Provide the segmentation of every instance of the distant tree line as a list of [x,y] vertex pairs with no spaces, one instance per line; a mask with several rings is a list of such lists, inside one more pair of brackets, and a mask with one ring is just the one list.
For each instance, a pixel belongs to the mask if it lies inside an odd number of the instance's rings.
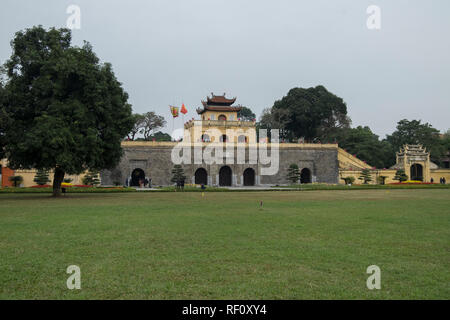
[[151,111],[143,114],[133,114],[133,118],[134,124],[132,129],[127,136],[128,140],[140,140],[149,141],[153,140],[160,141],[171,141],[171,137],[169,134],[163,133],[157,130],[165,126],[166,122],[163,116],[158,116],[155,112]]
[[347,108],[343,99],[335,95],[322,86],[310,88],[293,88],[280,100],[275,101],[273,106],[264,110],[257,125],[258,128],[268,129],[270,135],[270,129],[280,129],[280,140],[288,142],[295,142],[302,141],[314,143],[338,143],[340,147],[376,168],[387,168],[395,164],[395,153],[405,144],[422,144],[430,153],[431,161],[442,166],[442,159],[450,153],[450,130],[443,135],[429,123],[423,123],[419,120],[400,120],[395,131],[384,139],[380,139],[378,135],[374,134],[368,126],[352,128],[350,118],[347,113]]

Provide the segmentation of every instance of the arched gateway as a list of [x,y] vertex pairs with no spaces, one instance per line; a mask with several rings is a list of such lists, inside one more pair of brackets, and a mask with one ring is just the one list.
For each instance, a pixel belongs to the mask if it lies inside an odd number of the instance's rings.
[[227,166],[224,166],[220,169],[219,174],[219,185],[222,186],[231,186],[232,184],[232,172],[231,168]]
[[142,169],[138,168],[134,169],[131,175],[130,187],[131,186],[139,186],[145,182],[145,173]]
[[413,164],[410,168],[410,179],[412,180],[423,181],[423,169],[422,165],[418,164]]
[[207,185],[207,172],[204,168],[200,168],[195,171],[195,184],[200,184],[198,185],[204,184],[202,185]]
[[311,183],[312,181],[311,173],[310,169],[306,168],[305,168],[301,170],[301,173],[300,180],[302,184],[307,183]]
[[246,186],[254,186],[255,184],[255,170],[251,168],[248,168],[244,171],[243,176],[243,185]]

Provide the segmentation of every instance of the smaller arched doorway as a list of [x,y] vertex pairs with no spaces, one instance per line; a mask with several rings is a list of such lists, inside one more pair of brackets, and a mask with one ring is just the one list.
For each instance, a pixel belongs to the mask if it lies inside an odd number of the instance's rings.
[[131,176],[130,186],[141,186],[141,184],[144,185],[145,181],[145,173],[142,169],[138,168],[137,168],[133,170]]
[[305,168],[301,170],[300,179],[300,181],[302,184],[307,183],[311,183],[312,181],[311,173],[310,169],[306,168]]
[[422,165],[418,164],[413,164],[410,169],[410,179],[412,180],[423,181],[423,169]]
[[201,137],[202,142],[210,142],[211,140],[208,134],[203,134]]
[[232,184],[232,172],[231,168],[227,166],[224,166],[220,169],[219,174],[219,186],[231,186]]
[[218,120],[221,121],[226,121],[227,119],[225,115],[221,114],[220,116],[219,114]]
[[195,171],[195,184],[200,184],[198,185],[204,184],[202,185],[207,185],[207,172],[204,168],[200,168]]
[[255,184],[255,173],[254,169],[250,168],[248,168],[244,171],[243,176],[243,185],[246,186],[254,186]]
[[238,143],[247,143],[247,137],[244,135],[239,135],[238,138]]
[[220,142],[228,142],[228,138],[227,135],[223,134],[225,135],[221,135],[220,140]]

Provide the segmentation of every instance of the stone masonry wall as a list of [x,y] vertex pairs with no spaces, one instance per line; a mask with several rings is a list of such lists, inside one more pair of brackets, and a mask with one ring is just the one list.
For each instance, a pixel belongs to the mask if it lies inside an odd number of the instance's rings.
[[[289,184],[286,177],[289,164],[296,163],[300,169],[307,168],[312,172],[312,182],[330,183],[334,184],[338,183],[338,152],[337,145],[313,145],[291,144],[280,144],[279,153],[279,171],[274,175],[260,175],[261,168],[269,166],[260,163],[254,164],[248,164],[249,146],[246,147],[246,164],[236,164],[236,148],[234,148],[234,158],[228,153],[228,158],[234,163],[226,163],[226,152],[224,152],[224,164],[194,164],[194,154],[200,150],[191,149],[191,164],[182,164],[187,178],[186,183],[194,183],[195,171],[199,168],[204,168],[208,172],[208,185],[218,185],[219,169],[226,164],[232,171],[232,185],[237,186],[243,185],[243,171],[248,168],[254,168],[256,175],[256,185],[282,185]],[[118,166],[112,170],[105,170],[101,172],[102,185],[112,185],[116,183],[124,186],[134,169],[140,168],[145,172],[145,176],[151,180],[153,186],[170,185],[171,173],[173,166],[171,155],[175,143],[139,142],[125,142],[123,146],[124,154]]]

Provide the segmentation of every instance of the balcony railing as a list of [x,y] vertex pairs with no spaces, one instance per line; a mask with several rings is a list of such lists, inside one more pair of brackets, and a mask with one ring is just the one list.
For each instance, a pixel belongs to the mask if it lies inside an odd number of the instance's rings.
[[234,121],[224,120],[226,121],[220,120],[192,120],[188,122],[183,126],[187,129],[194,126],[213,127],[255,127],[255,122],[253,121]]

